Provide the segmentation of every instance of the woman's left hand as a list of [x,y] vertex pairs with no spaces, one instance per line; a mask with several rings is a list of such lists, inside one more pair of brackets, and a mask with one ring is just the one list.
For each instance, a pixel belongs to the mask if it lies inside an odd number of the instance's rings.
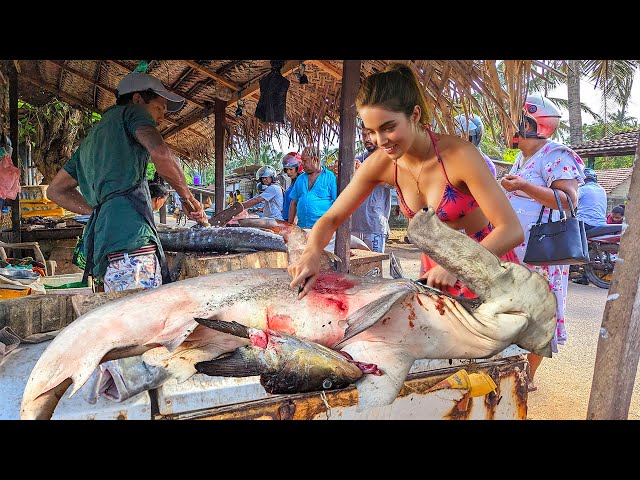
[[427,272],[424,277],[428,286],[442,290],[446,289],[447,287],[454,286],[457,280],[457,277],[449,272],[444,268],[439,265],[434,267]]
[[509,174],[504,176],[501,180],[501,184],[504,189],[510,192],[517,190],[520,190],[527,185],[527,181],[518,175]]

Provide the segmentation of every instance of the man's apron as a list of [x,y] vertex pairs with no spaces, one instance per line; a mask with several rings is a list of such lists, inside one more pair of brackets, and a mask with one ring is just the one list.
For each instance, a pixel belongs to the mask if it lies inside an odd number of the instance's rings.
[[129,199],[135,209],[145,220],[147,224],[153,231],[157,248],[156,252],[161,268],[162,282],[165,284],[171,283],[171,280],[163,248],[159,240],[158,234],[153,216],[150,194],[147,181],[143,179],[140,183],[123,192],[115,192],[107,196],[102,202],[95,206],[84,230],[84,241],[87,246],[86,264],[82,281],[86,283],[89,275],[92,271],[95,265],[94,260],[94,246],[95,224],[102,206],[110,200],[119,196],[124,196]]

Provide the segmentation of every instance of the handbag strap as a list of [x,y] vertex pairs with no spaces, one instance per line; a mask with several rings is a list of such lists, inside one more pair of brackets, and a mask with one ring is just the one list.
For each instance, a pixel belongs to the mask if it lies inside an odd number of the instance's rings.
[[[560,198],[558,192],[558,190],[552,188],[558,207],[558,211],[560,212],[560,220],[566,220],[566,214],[561,204]],[[550,209],[547,221],[547,223],[551,222],[552,215],[553,209]],[[571,208],[572,212],[573,213],[574,213],[573,208]],[[570,205],[572,205],[571,202]],[[568,199],[568,194],[567,197]]]
[[565,193],[570,209],[571,216],[575,218],[576,216],[576,211],[575,211],[573,203],[570,197],[567,192],[563,191],[563,193]]

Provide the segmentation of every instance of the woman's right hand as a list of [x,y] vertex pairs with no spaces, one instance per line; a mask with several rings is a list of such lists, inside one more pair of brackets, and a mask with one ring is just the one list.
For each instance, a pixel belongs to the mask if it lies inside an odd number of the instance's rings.
[[290,284],[290,288],[299,288],[298,300],[301,299],[310,291],[316,280],[320,269],[320,261],[322,252],[315,252],[308,248],[306,248],[299,260],[288,267],[288,271],[293,280]]

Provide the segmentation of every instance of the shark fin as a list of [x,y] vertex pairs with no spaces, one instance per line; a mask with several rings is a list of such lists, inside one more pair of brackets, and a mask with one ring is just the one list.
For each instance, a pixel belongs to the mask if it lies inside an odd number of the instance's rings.
[[346,341],[375,324],[379,320],[392,308],[395,303],[406,296],[408,292],[405,285],[401,290],[388,294],[360,308],[346,318],[346,321],[348,325],[343,338],[331,348],[339,348]]

